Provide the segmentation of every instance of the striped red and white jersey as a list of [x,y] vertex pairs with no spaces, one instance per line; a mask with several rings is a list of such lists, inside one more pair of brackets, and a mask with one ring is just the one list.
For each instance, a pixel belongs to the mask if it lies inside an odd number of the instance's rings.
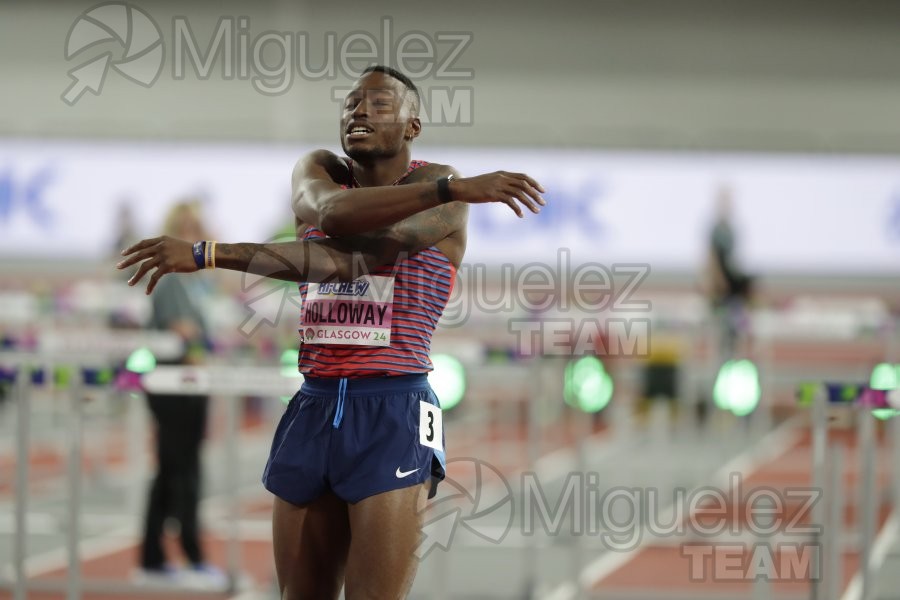
[[[370,273],[374,276],[394,277],[390,345],[380,346],[304,342],[304,333],[312,324],[305,322],[309,283],[300,283],[299,288],[302,301],[299,330],[301,341],[298,364],[299,371],[306,376],[321,378],[349,377],[355,378],[404,375],[428,372],[433,368],[429,357],[431,338],[450,296],[456,273],[455,268],[446,255],[433,246],[412,256],[403,257],[394,264],[380,267]],[[324,238],[326,234],[314,227],[308,227],[302,237],[306,240]],[[412,161],[406,175],[394,184],[398,184],[415,169],[428,163],[424,161]]]

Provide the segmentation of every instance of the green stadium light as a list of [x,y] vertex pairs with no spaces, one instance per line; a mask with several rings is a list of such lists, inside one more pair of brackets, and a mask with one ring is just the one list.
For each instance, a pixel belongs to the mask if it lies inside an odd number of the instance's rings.
[[880,420],[887,420],[892,418],[900,414],[900,410],[895,409],[891,408],[880,408],[878,409],[873,409],[871,412],[874,417]]
[[145,374],[151,372],[156,368],[157,362],[153,353],[147,347],[141,347],[132,352],[126,362],[126,369],[134,373],[141,374]]
[[730,410],[737,416],[747,416],[758,406],[761,394],[757,369],[754,363],[749,360],[744,359],[725,362],[720,370],[715,383],[713,391],[714,400],[717,407],[723,410]]
[[714,384],[713,393],[713,398],[715,406],[721,410],[730,410],[730,406],[731,397],[727,392],[733,386],[731,373],[733,364],[731,360],[722,365],[718,373]]
[[288,377],[299,378],[301,375],[298,369],[299,353],[299,349],[287,349],[282,354],[280,358],[281,370],[281,375],[284,377]]
[[870,380],[870,387],[875,390],[892,390],[898,387],[898,366],[887,363],[880,363],[873,369]]
[[456,358],[447,354],[436,354],[431,357],[433,369],[428,376],[429,383],[439,399],[442,410],[450,410],[460,403],[466,393],[466,375],[464,365]]
[[614,389],[614,384],[612,378],[605,368],[601,360],[594,356],[585,356],[569,363],[565,369],[564,392],[564,399],[567,404],[585,412],[594,413],[601,411],[608,405],[612,398]]

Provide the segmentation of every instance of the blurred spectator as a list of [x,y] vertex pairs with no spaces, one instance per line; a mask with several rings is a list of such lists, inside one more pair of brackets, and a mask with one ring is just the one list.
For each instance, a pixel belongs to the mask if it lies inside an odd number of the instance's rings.
[[752,289],[752,278],[739,267],[736,255],[737,241],[732,223],[733,214],[732,193],[728,186],[720,186],[716,201],[716,220],[710,235],[705,282],[706,291],[717,317],[722,337],[720,349],[723,361],[732,358],[736,350],[737,340],[745,315],[746,304],[750,297]]
[[[198,510],[201,482],[201,447],[206,428],[208,397],[188,394],[170,395],[148,394],[148,403],[156,422],[156,450],[158,470],[150,489],[141,554],[141,575],[146,578],[161,578],[172,581],[188,578],[216,586],[227,584],[224,575],[207,563],[200,540]],[[191,276],[171,275],[161,279],[152,296],[151,328],[175,332],[185,341],[185,351],[182,357],[168,364],[202,364],[210,344],[203,309],[208,306],[212,287],[203,273]],[[196,202],[180,202],[170,210],[164,224],[164,235],[192,241],[207,238]],[[162,542],[166,520],[169,516],[180,523],[180,542],[189,568],[179,572],[167,561]]]
[[135,226],[131,200],[125,198],[120,201],[116,221],[116,228],[113,248],[114,254],[118,255],[121,250],[142,239],[138,234]]
[[[141,239],[135,226],[132,201],[126,197],[119,201],[115,227],[111,257],[115,261],[119,260],[121,251],[137,242]],[[140,317],[129,310],[129,307],[123,304],[114,304],[111,308],[108,320],[110,327],[135,329],[143,326]],[[126,281],[134,275],[138,268],[134,267],[129,269],[119,270],[114,270],[114,276]]]

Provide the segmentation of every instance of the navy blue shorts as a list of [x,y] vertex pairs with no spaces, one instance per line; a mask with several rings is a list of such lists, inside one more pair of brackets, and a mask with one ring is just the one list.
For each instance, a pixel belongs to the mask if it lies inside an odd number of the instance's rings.
[[355,503],[372,495],[432,481],[430,496],[434,495],[436,484],[445,477],[444,439],[438,399],[429,385],[426,374],[417,375],[358,379],[306,379],[287,407],[275,433],[270,454],[262,479],[265,488],[283,500],[299,505],[311,502],[330,489],[345,502]]

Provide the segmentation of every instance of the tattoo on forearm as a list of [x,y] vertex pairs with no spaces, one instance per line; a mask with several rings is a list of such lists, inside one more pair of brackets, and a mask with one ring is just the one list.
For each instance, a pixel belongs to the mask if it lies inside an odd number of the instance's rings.
[[264,244],[250,243],[239,243],[237,244],[223,244],[218,247],[220,256],[216,259],[221,267],[275,278],[302,281],[307,277],[309,269],[308,252],[301,251],[298,256],[291,257],[288,251],[288,245],[284,244],[284,252],[278,252]]
[[[234,244],[222,244],[218,245],[218,253],[225,257],[225,261],[232,263],[238,263],[249,264],[252,260],[261,245],[252,243],[238,243]],[[223,259],[216,257],[220,262]]]
[[363,262],[370,268],[395,262],[401,255],[406,256],[415,254],[439,242],[464,225],[465,206],[443,205],[422,212],[395,225],[375,232],[344,238],[346,251],[361,254]]
[[420,202],[424,205],[433,205],[437,197],[437,190],[436,186],[431,186],[425,188],[420,192],[419,197]]

